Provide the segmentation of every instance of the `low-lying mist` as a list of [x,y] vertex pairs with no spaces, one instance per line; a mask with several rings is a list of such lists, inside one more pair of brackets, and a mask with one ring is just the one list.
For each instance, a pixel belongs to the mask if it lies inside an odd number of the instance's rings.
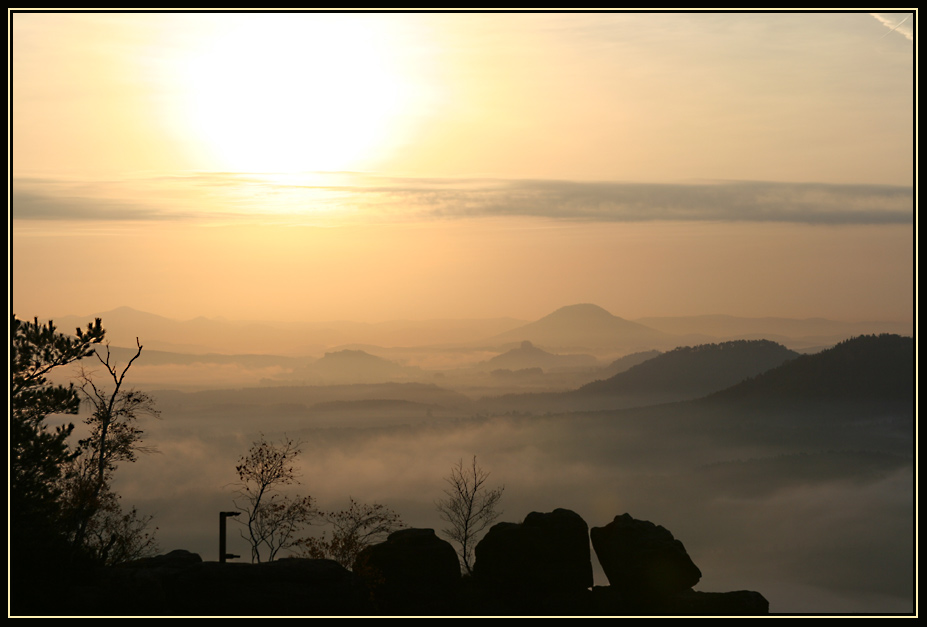
[[[737,412],[683,403],[636,410],[545,415],[428,418],[423,411],[418,420],[385,419],[373,427],[362,412],[341,411],[343,428],[314,424],[311,412],[243,402],[230,390],[228,404],[204,411],[191,394],[162,393],[162,419],[145,423],[146,441],[160,451],[118,469],[116,487],[125,504],[154,515],[162,551],[184,548],[214,561],[218,552],[218,512],[233,509],[235,465],[261,431],[271,441],[286,435],[302,441],[301,484],[289,492],[313,497],[321,509],[341,509],[351,496],[361,502],[385,504],[399,513],[408,526],[442,529],[433,501],[442,496],[443,480],[455,462],[476,456],[494,484],[505,484],[501,520],[519,522],[531,511],[576,510],[591,526],[603,526],[623,512],[664,526],[680,539],[703,574],[698,591],[757,590],[767,597],[772,612],[910,612],[913,608],[914,469],[910,443],[894,424],[878,431],[833,430],[828,437],[802,438],[793,421],[780,417],[781,426],[758,433],[740,427]],[[229,551],[247,558],[250,548],[231,526]],[[593,556],[597,586],[608,584]],[[777,417],[770,413],[765,422],[776,425]]]

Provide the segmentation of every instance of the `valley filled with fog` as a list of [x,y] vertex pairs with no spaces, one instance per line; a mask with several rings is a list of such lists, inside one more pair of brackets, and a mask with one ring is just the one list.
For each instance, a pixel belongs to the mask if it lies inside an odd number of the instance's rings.
[[[388,505],[411,527],[444,528],[434,505],[452,466],[475,455],[494,485],[504,485],[501,521],[520,522],[530,511],[574,510],[595,528],[624,513],[662,525],[680,539],[703,574],[697,591],[757,590],[769,600],[771,612],[911,612],[914,604],[914,352],[911,325],[715,316],[628,321],[593,305],[574,305],[537,320],[448,320],[367,325],[344,323],[292,325],[199,319],[181,322],[127,309],[101,313],[115,361],[125,363],[137,336],[145,349],[126,377],[129,385],[153,395],[161,416],[143,420],[144,443],[158,450],[117,468],[114,486],[125,505],[154,516],[160,550],[187,549],[215,561],[218,553],[218,512],[233,510],[235,464],[261,434],[271,441],[287,436],[301,441],[300,482],[289,494],[311,495],[320,509],[345,508],[350,500]],[[249,546],[230,522],[229,551],[248,559]],[[78,317],[54,320],[62,331],[88,321]],[[594,556],[595,585],[608,584]],[[75,371],[55,374],[63,381]]]

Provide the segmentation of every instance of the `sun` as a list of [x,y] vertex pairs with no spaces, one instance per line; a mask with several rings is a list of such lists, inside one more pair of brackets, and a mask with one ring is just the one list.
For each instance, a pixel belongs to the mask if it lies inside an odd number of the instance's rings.
[[384,23],[369,15],[323,14],[240,14],[233,20],[217,20],[181,65],[188,128],[216,169],[257,172],[330,171],[352,169],[375,157],[388,144],[411,93],[395,59],[393,37]]

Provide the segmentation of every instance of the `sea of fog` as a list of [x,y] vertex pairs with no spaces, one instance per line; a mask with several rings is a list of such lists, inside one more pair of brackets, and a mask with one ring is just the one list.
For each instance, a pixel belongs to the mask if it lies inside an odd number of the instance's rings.
[[[835,433],[833,440],[778,437],[757,440],[726,428],[700,429],[698,414],[689,420],[678,404],[647,412],[602,412],[436,418],[426,414],[389,419],[372,426],[368,416],[342,415],[338,426],[313,424],[312,415],[293,407],[242,403],[232,396],[224,405],[216,391],[208,411],[185,394],[152,391],[162,411],[160,420],[145,420],[145,442],[158,450],[118,469],[115,487],[126,505],[153,516],[161,552],[182,548],[200,554],[205,561],[218,560],[218,512],[234,510],[235,464],[261,432],[271,441],[287,435],[303,442],[297,465],[301,483],[287,493],[313,496],[319,508],[333,511],[347,506],[349,497],[363,503],[381,503],[398,512],[407,526],[441,530],[444,524],[434,509],[452,465],[475,455],[493,485],[504,485],[501,520],[519,522],[530,512],[567,508],[579,513],[591,527],[602,526],[624,513],[664,526],[680,539],[703,575],[696,591],[756,590],[765,595],[773,613],[881,613],[914,611],[914,468],[910,442],[890,435],[873,444],[863,434]],[[251,550],[230,518],[229,551],[247,558]],[[592,552],[596,586],[608,583]],[[309,535],[322,533],[323,526],[308,528]]]

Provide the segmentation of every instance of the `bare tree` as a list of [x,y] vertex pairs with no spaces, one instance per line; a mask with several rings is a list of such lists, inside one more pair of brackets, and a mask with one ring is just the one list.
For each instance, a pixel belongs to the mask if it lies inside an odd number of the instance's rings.
[[143,348],[137,339],[137,350],[135,354],[121,371],[111,360],[110,348],[107,344],[105,359],[99,351],[94,353],[107,372],[108,378],[112,380],[114,388],[110,391],[94,382],[91,374],[82,369],[80,375],[82,392],[94,410],[87,422],[92,431],[89,437],[79,442],[81,449],[89,452],[93,462],[91,466],[97,486],[102,487],[106,483],[107,474],[113,470],[117,462],[124,461],[135,462],[137,452],[151,452],[155,449],[139,445],[143,431],[135,425],[138,417],[145,414],[158,417],[160,413],[155,407],[153,399],[143,392],[122,389],[125,377],[135,360],[139,358]]
[[333,526],[331,537],[327,537],[327,531],[320,537],[305,538],[302,542],[305,554],[314,559],[333,559],[348,569],[352,569],[358,554],[365,548],[383,539],[394,531],[405,526],[398,514],[384,505],[374,503],[373,505],[361,504],[350,497],[350,505],[347,509],[335,512],[327,512],[322,514],[323,519]]
[[141,445],[143,432],[136,422],[143,415],[158,417],[160,413],[155,407],[153,399],[145,393],[123,387],[127,373],[143,350],[137,338],[137,352],[122,369],[114,363],[108,344],[104,356],[99,350],[93,353],[106,370],[106,378],[113,387],[95,382],[91,373],[82,368],[79,377],[82,382],[80,390],[93,411],[85,421],[90,429],[89,435],[78,442],[76,455],[67,463],[62,481],[63,507],[72,545],[85,550],[105,564],[143,556],[157,549],[152,532],[148,528],[152,516],[140,516],[135,508],[124,514],[118,502],[119,496],[110,489],[113,475],[119,461],[135,462],[139,453],[153,452],[154,448]]
[[285,436],[279,443],[267,442],[262,433],[246,455],[241,457],[236,468],[239,476],[236,493],[240,500],[234,502],[237,508],[247,515],[247,519],[240,522],[247,528],[241,535],[251,544],[252,562],[261,562],[261,548],[267,549],[267,561],[272,561],[280,551],[297,545],[300,539],[299,533],[304,526],[312,524],[318,514],[310,497],[290,497],[282,495],[279,490],[283,487],[299,483],[293,462],[300,452],[300,442]]
[[472,465],[465,467],[461,459],[445,480],[448,486],[444,491],[445,498],[434,503],[441,516],[450,526],[442,530],[443,535],[460,545],[458,552],[467,574],[472,574],[474,548],[481,533],[503,513],[496,510],[505,486],[489,488],[486,483],[490,474],[479,467],[475,455],[472,460]]

